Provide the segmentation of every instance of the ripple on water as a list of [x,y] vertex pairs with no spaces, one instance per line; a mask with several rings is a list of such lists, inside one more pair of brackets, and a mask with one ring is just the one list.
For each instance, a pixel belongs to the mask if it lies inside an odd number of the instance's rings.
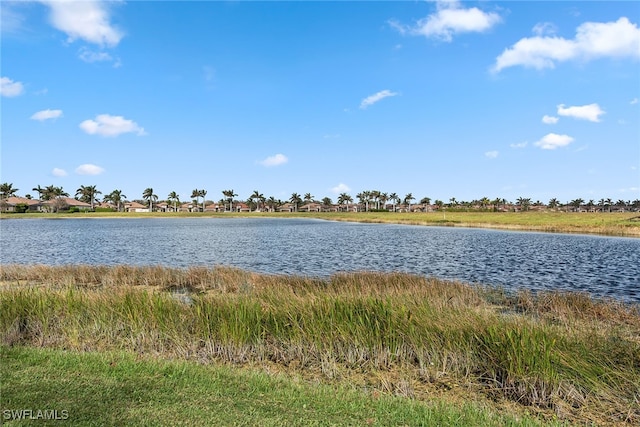
[[203,219],[199,218],[99,219],[78,219],[61,220],[29,219],[0,221],[0,255],[3,263],[40,264],[107,264],[166,265],[175,267],[228,265],[259,272],[328,276],[339,271],[399,271],[513,288],[586,291],[596,295],[640,302],[640,239],[574,235],[510,232],[490,230],[348,223],[301,219],[239,218]]

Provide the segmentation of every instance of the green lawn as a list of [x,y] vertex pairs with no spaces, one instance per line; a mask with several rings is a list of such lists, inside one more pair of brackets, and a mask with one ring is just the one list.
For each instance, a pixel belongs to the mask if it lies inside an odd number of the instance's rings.
[[[26,421],[8,421],[11,410],[30,409],[34,417],[38,410],[56,410],[59,417],[68,417],[66,423],[81,426],[114,425],[153,426],[196,426],[205,425],[228,426],[311,426],[350,425],[469,426],[540,425],[538,421],[525,417],[520,419],[495,413],[472,402],[456,405],[439,401],[419,402],[407,398],[383,396],[346,386],[335,386],[306,382],[298,378],[245,368],[197,364],[192,362],[152,360],[121,352],[81,353],[59,350],[0,346],[1,405],[3,421],[6,425],[31,425]],[[60,425],[61,421],[39,421],[37,425]]]

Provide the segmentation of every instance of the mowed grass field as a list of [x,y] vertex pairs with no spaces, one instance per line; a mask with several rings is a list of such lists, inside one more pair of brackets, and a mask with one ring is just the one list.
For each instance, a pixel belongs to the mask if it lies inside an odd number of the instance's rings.
[[526,231],[595,234],[618,236],[640,237],[640,213],[636,212],[609,212],[586,213],[542,211],[514,212],[462,212],[445,210],[444,212],[410,213],[387,212],[309,213],[304,212],[292,213],[272,213],[262,212],[240,213],[190,213],[186,212],[170,213],[127,213],[107,212],[43,214],[1,214],[0,218],[113,218],[119,217],[134,218],[167,217],[171,218],[192,217],[218,217],[222,218],[237,217],[262,217],[285,218],[298,217],[340,221],[407,224],[412,225],[491,228]]
[[327,279],[255,274],[232,268],[198,268],[66,266],[59,267],[3,265],[0,274],[0,341],[3,409],[67,409],[81,424],[92,425],[97,417],[137,425],[511,425],[555,424],[638,425],[640,421],[640,306],[594,299],[584,294],[505,292],[500,289],[478,287],[398,273],[341,273]]

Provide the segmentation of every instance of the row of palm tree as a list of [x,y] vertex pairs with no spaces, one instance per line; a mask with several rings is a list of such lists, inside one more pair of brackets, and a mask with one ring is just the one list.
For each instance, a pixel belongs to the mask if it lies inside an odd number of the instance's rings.
[[[640,209],[640,200],[626,201],[620,199],[614,202],[612,198],[586,201],[580,197],[563,204],[556,198],[552,198],[545,204],[539,201],[533,202],[531,198],[518,197],[514,204],[503,198],[490,199],[486,197],[470,201],[459,201],[453,196],[447,204],[441,200],[433,200],[433,205],[439,209],[465,210],[469,209],[494,210],[504,210],[507,206],[514,205],[520,210],[526,211],[534,207],[545,207],[552,210],[566,209],[579,210],[584,209],[589,210],[610,211],[614,208],[621,209]],[[267,198],[259,190],[254,190],[245,202],[251,210],[274,210],[289,202],[296,213],[302,204],[317,203],[327,207],[333,206],[335,202],[329,197],[324,197],[319,201],[310,193],[292,193],[289,199],[283,201],[272,196]],[[355,194],[359,204],[365,211],[376,210],[388,210],[388,204],[391,204],[391,210],[396,212],[398,205],[409,211],[415,198],[411,192],[402,197],[395,193],[388,193],[377,190],[366,190]],[[70,196],[62,187],[52,186],[42,187],[38,185],[31,190],[38,193],[38,199],[44,201],[55,201]],[[99,201],[98,196],[102,194],[95,185],[82,185],[75,191],[75,198],[89,204],[93,210]],[[117,189],[103,196],[103,201],[114,205],[119,212],[128,199],[121,190]],[[234,211],[234,205],[241,202],[235,198],[239,195],[232,189],[221,191],[223,198],[218,202],[225,210]],[[207,190],[195,188],[190,195],[197,210],[205,211]],[[146,188],[142,194],[142,200],[152,211],[159,198],[152,188]],[[1,183],[0,188],[0,200],[16,195],[19,190],[10,183]],[[344,191],[337,196],[337,205],[349,211],[354,198]],[[165,199],[176,211],[181,203],[178,194],[172,190]],[[421,206],[431,206],[432,198],[424,197],[418,201]],[[29,194],[25,198],[32,198]]]

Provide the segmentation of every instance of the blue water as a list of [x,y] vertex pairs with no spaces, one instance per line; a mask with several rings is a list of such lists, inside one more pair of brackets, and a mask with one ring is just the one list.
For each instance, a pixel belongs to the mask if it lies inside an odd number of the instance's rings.
[[229,265],[257,272],[295,274],[324,277],[339,271],[399,271],[462,281],[514,288],[583,291],[599,296],[612,297],[627,301],[640,302],[640,239],[456,228],[334,222],[308,219],[236,218],[139,218],[125,219],[13,219],[0,221],[0,256],[3,264],[103,264],[162,265],[175,267]]

